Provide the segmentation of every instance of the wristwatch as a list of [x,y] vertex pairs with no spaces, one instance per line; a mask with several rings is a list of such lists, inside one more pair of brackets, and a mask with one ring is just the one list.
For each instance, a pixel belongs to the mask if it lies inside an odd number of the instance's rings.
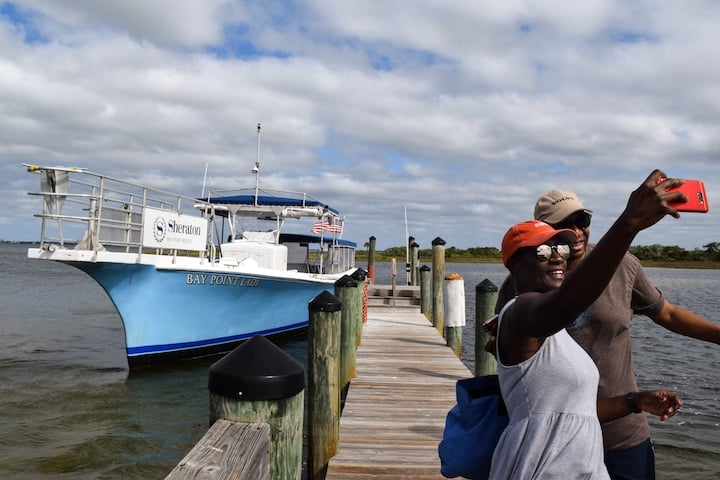
[[625,397],[626,403],[631,413],[641,413],[642,411],[637,405],[634,398],[634,392],[630,392],[625,395]]

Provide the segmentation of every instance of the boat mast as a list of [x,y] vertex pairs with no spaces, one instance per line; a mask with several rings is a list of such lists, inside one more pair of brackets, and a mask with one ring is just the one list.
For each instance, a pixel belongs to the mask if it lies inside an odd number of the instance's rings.
[[260,164],[259,157],[260,145],[260,141],[261,123],[257,123],[257,144],[256,161],[254,166],[251,171],[251,172],[255,174],[255,206],[258,206],[259,186],[259,176]]

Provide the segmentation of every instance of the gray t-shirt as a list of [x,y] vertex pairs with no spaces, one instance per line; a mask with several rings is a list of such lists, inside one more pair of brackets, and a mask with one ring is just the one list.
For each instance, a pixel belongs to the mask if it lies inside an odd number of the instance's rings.
[[[637,258],[629,253],[624,256],[612,279],[602,294],[575,323],[586,323],[578,328],[568,327],[569,334],[586,350],[597,366],[600,373],[598,398],[607,398],[638,390],[632,356],[632,345],[630,331],[631,321],[634,314],[652,317],[660,312],[665,302],[663,295],[652,285]],[[610,451],[625,449],[638,445],[650,437],[649,425],[645,414],[631,414],[616,420],[602,424],[605,449]]]

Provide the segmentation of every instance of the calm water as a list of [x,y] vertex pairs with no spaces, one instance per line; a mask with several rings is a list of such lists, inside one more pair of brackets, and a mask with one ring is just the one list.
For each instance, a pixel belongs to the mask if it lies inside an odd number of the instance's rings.
[[[208,368],[218,357],[195,360],[168,366],[127,372],[121,322],[103,291],[84,274],[64,265],[25,259],[25,246],[0,245],[0,465],[0,477],[4,480],[29,479],[163,479],[207,430],[209,413]],[[716,479],[720,470],[720,413],[716,408],[720,394],[720,347],[671,334],[640,317],[634,328],[636,364],[642,388],[665,388],[680,391],[685,403],[681,412],[667,422],[652,422],[657,451],[658,479]],[[720,271],[649,269],[652,279],[672,301],[713,319],[718,319]],[[468,325],[464,333],[463,359],[472,370],[474,346],[474,287],[486,278],[499,285],[506,274],[501,265],[446,264],[446,271],[458,271],[465,280]],[[284,347],[301,361],[306,353],[302,341]],[[389,264],[377,265],[377,283],[389,283]]]

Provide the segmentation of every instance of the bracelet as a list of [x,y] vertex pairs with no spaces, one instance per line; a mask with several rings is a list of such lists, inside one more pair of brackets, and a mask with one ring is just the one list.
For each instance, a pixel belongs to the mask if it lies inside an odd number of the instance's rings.
[[630,392],[625,395],[625,400],[628,407],[631,413],[641,413],[642,411],[637,405],[634,398],[634,392]]

